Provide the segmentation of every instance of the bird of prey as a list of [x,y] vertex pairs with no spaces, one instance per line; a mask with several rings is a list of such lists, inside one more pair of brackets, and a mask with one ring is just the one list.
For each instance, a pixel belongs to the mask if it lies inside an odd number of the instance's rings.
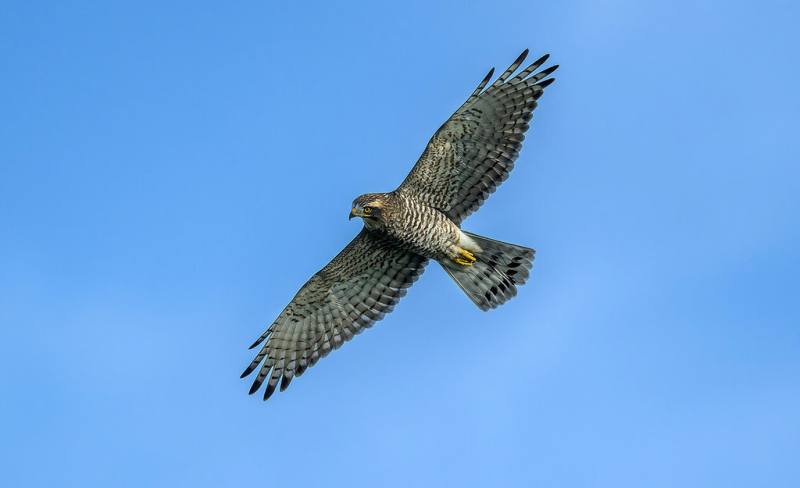
[[279,384],[282,391],[308,368],[392,310],[411,284],[419,277],[429,260],[436,260],[481,310],[494,309],[517,294],[517,286],[526,283],[534,256],[533,249],[480,236],[461,229],[461,224],[508,176],[517,158],[534,109],[545,88],[555,80],[550,76],[558,66],[538,70],[549,57],[544,55],[514,75],[529,53],[527,49],[486,89],[494,73],[493,67],[463,104],[435,133],[411,172],[396,190],[386,193],[368,193],[354,199],[349,216],[362,218],[364,226],[358,235],[329,263],[307,281],[277,318],[250,348],[261,347],[257,355],[242,374],[242,378],[259,369],[249,393],[254,393],[267,381],[263,399],[268,399]]

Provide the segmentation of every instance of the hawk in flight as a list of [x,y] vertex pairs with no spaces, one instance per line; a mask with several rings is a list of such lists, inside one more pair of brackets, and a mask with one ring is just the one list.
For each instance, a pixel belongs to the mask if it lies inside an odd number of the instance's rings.
[[279,384],[282,391],[309,367],[391,311],[410,285],[419,277],[429,259],[437,261],[474,303],[483,311],[497,307],[517,294],[517,286],[526,283],[534,256],[534,249],[486,238],[463,230],[460,225],[508,176],[519,154],[524,136],[539,98],[555,78],[550,77],[558,65],[539,70],[549,56],[543,56],[514,75],[529,53],[527,49],[486,89],[495,69],[490,70],[465,102],[435,133],[411,172],[396,190],[386,193],[370,193],[355,198],[349,216],[363,219],[364,228],[335,258],[309,280],[251,348],[261,346],[260,351],[242,374],[242,378],[259,369],[249,393],[255,393],[266,380],[264,399],[268,399]]

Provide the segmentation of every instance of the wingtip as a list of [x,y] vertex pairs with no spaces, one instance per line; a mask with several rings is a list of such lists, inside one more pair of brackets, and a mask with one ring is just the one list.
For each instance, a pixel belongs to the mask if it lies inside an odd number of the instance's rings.
[[264,392],[263,399],[265,401],[269,399],[272,395],[274,393],[276,384],[268,383],[267,387],[266,387]]
[[508,76],[510,76],[525,60],[529,52],[530,51],[526,48],[514,61],[503,74],[499,78],[498,82],[502,82],[506,80]]
[[280,391],[282,392],[286,390],[289,386],[293,378],[293,376],[289,376],[285,375],[281,377],[280,387]]
[[252,363],[241,373],[240,378],[244,378],[246,377],[253,372],[257,363],[255,365]]
[[248,349],[251,350],[258,346],[259,345],[264,341],[266,334],[260,337],[251,345],[250,345]]
[[535,82],[537,86],[544,87],[553,82],[551,81],[547,81],[547,83],[544,83],[540,80],[543,80],[548,77],[554,72],[558,69],[559,65],[553,65],[539,72],[530,79]]
[[548,78],[536,84],[536,86],[538,86],[543,89],[545,88],[554,82],[555,82],[556,78]]

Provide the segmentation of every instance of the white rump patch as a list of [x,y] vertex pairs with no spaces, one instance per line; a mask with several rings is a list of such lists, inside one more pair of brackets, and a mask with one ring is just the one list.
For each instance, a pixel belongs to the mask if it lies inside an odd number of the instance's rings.
[[462,231],[459,228],[459,246],[473,253],[479,253],[483,251],[483,250],[475,241]]

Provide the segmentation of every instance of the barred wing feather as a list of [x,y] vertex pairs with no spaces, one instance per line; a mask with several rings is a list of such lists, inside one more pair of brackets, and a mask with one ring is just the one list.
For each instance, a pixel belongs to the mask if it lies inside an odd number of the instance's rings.
[[528,53],[527,49],[484,91],[493,74],[493,68],[466,101],[432,137],[420,158],[397,191],[409,193],[447,214],[454,222],[459,223],[478,208],[483,202],[508,176],[519,154],[534,109],[545,88],[556,79],[548,77],[557,69],[557,65],[536,72],[548,60],[548,55],[543,56],[511,78],[512,74],[521,66]]
[[256,341],[251,348],[264,344],[254,359],[243,373],[242,378],[259,369],[249,393],[255,393],[266,380],[264,399],[268,399],[280,382],[280,391],[285,390],[295,376],[299,376],[317,361],[390,312],[409,287],[423,272],[427,259],[404,250],[396,241],[364,229],[334,259],[307,282],[269,328]]

